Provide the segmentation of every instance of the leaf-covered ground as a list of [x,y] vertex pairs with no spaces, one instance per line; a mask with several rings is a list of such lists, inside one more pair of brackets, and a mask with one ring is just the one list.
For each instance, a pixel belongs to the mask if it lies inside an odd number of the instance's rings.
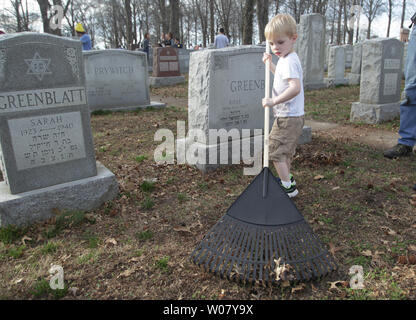
[[[301,285],[267,288],[239,284],[221,279],[203,271],[189,261],[189,256],[197,244],[254,178],[243,174],[243,165],[222,168],[205,174],[187,165],[156,165],[153,156],[154,150],[162,142],[154,142],[154,134],[158,128],[167,128],[176,134],[176,120],[187,120],[186,100],[188,91],[185,85],[152,90],[153,97],[170,101],[166,109],[93,115],[92,120],[96,158],[116,175],[120,189],[117,198],[90,212],[57,212],[53,219],[21,229],[10,227],[0,229],[0,299],[416,299],[416,194],[411,188],[416,182],[416,156],[392,161],[384,158],[380,150],[358,143],[345,135],[326,135],[324,131],[314,132],[312,143],[299,147],[294,163],[294,171],[300,194],[293,200],[312,228],[336,259],[339,269],[327,277]],[[358,91],[354,88],[342,87],[307,93],[307,104],[323,103],[328,116],[315,115],[322,121],[344,121],[346,111],[343,116],[334,111],[341,100],[346,105],[351,101],[358,101]],[[52,291],[49,287],[50,265],[60,265],[64,268],[65,290]],[[355,264],[363,267],[365,289],[351,290],[349,270]],[[390,131],[397,126],[397,121],[381,126]],[[359,130],[360,126],[350,126],[354,130]]]

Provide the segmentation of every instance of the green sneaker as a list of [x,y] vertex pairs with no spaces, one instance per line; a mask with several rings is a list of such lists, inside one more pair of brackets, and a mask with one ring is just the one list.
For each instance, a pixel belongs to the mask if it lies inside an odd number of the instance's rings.
[[[290,174],[289,178],[290,176],[290,181],[292,184],[293,185],[297,186],[296,185],[296,182],[292,174]],[[281,182],[281,179],[278,177],[276,178],[279,183]]]
[[391,159],[400,157],[405,156],[410,156],[412,153],[413,148],[410,146],[405,145],[401,144],[397,144],[397,145],[390,149],[385,151],[383,154],[386,157]]
[[295,196],[299,193],[296,187],[297,186],[292,183],[290,187],[288,188],[284,187],[281,182],[280,180],[280,184],[283,189],[289,197],[290,198],[296,197]]

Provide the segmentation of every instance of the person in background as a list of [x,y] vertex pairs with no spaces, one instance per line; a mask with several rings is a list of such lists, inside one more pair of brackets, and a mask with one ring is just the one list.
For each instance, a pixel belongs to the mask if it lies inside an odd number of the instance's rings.
[[75,30],[77,34],[78,37],[80,37],[80,41],[81,41],[84,52],[92,49],[91,39],[90,37],[86,32],[81,23],[77,23]]
[[229,41],[227,37],[224,33],[224,28],[220,28],[219,34],[215,37],[214,43],[214,47],[217,49],[224,48],[228,46],[229,45]]
[[[416,22],[416,12],[411,19],[412,23],[409,28],[413,27],[409,39],[406,61],[405,80],[405,100],[402,101],[400,105],[400,124],[399,133],[400,137],[398,141],[397,145],[388,150],[384,151],[383,155],[390,159],[403,157],[412,155],[414,146],[416,145],[416,30],[415,26]],[[416,191],[416,185],[412,188]]]
[[162,32],[160,40],[159,44],[158,42],[159,47],[164,47],[165,45],[165,34]]
[[175,43],[174,47],[179,48],[183,48],[183,45],[181,44],[179,39],[177,38],[174,39]]
[[149,56],[150,42],[150,35],[147,31],[147,33],[145,33],[143,43],[143,53],[144,51],[147,55],[147,59],[149,60]]
[[174,39],[173,38],[173,34],[170,32],[165,35],[166,40],[165,41],[165,46],[168,47],[168,46],[170,47],[174,47],[175,45]]

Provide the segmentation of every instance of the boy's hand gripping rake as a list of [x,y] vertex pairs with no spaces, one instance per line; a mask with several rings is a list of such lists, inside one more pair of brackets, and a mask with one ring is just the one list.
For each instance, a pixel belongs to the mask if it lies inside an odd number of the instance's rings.
[[[264,141],[264,166],[262,171],[228,209],[226,214],[216,223],[191,254],[192,261],[206,270],[230,279],[244,282],[270,284],[280,283],[282,281],[303,281],[323,276],[336,269],[336,265],[332,257],[322,245],[296,207],[268,168],[269,156],[268,152],[269,138],[269,108],[265,108]],[[270,98],[270,82],[269,59],[266,63],[265,96]],[[266,41],[266,52],[270,53],[270,46]]]

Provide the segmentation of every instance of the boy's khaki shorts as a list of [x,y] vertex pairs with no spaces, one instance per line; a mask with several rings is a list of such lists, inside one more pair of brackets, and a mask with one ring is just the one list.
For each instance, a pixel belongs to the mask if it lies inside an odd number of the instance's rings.
[[269,156],[270,160],[277,162],[285,162],[288,160],[291,162],[295,153],[299,138],[302,134],[304,123],[304,115],[299,117],[284,117],[276,118],[269,136]]

